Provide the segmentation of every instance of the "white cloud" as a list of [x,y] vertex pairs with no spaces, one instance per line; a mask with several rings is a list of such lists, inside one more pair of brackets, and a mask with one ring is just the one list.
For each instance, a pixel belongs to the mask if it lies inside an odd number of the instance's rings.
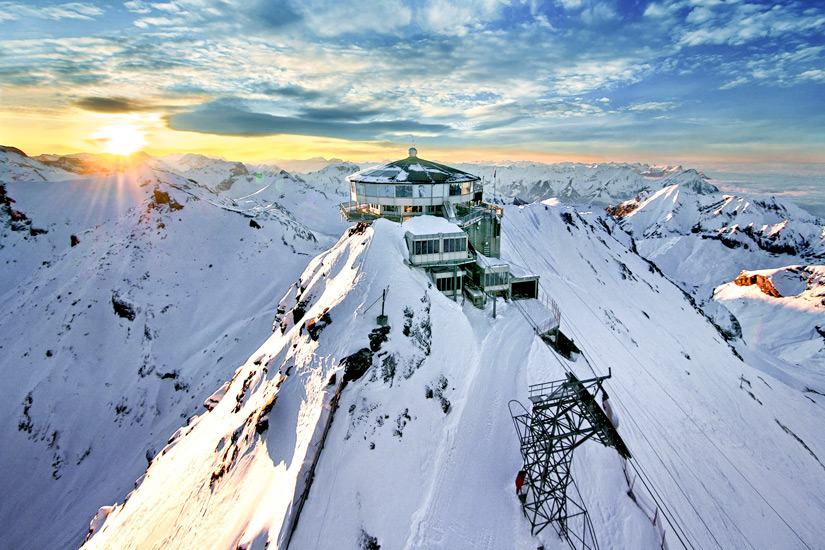
[[583,0],[558,0],[559,2],[565,9],[570,10],[580,8],[583,4]]
[[426,29],[438,34],[462,36],[473,28],[479,29],[489,22],[498,18],[503,7],[510,3],[506,0],[469,0],[465,2],[455,2],[451,0],[430,0],[424,10],[424,18],[423,22]]
[[686,21],[690,23],[700,24],[708,21],[713,19],[714,15],[713,11],[706,7],[697,7],[691,11],[686,18]]
[[820,10],[806,10],[801,13],[796,13],[794,5],[775,5],[740,4],[726,7],[724,12],[716,11],[712,12],[704,8],[695,8],[686,19],[686,23],[695,24],[693,28],[684,32],[679,41],[681,45],[692,46],[707,44],[718,44],[741,45],[766,37],[777,38],[791,34],[804,34],[812,31],[818,32],[825,28],[825,14]]
[[660,3],[650,3],[645,9],[644,16],[654,18],[662,18],[671,16],[675,12],[674,4]]
[[0,21],[17,20],[29,17],[34,18],[55,20],[68,19],[74,19],[91,20],[101,15],[105,12],[97,6],[87,3],[73,2],[49,6],[37,7],[26,4],[22,4],[11,2],[0,2]]
[[412,10],[399,0],[364,0],[360,1],[341,1],[333,3],[309,3],[304,5],[306,17],[311,28],[321,36],[335,36],[348,33],[361,34],[365,33],[394,34],[398,29],[409,25],[412,19]]
[[597,3],[582,11],[582,20],[588,24],[594,24],[607,21],[615,20],[619,18],[619,16],[615,9],[609,3]]
[[743,76],[740,76],[735,78],[720,86],[719,90],[724,90],[731,89],[746,83],[749,82],[749,79]]
[[145,14],[150,13],[151,9],[149,5],[141,0],[132,0],[124,3],[124,8],[131,12],[141,14]]
[[643,75],[650,71],[651,66],[631,58],[615,58],[617,59],[591,60],[581,61],[572,65],[560,67],[555,74],[554,92],[559,94],[568,96],[586,93],[621,83],[626,84],[639,81]]
[[803,72],[799,76],[799,80],[808,80],[818,82],[825,82],[825,70],[819,69],[814,69]]
[[672,102],[644,102],[631,105],[626,109],[629,111],[640,112],[669,111],[679,107],[682,103]]

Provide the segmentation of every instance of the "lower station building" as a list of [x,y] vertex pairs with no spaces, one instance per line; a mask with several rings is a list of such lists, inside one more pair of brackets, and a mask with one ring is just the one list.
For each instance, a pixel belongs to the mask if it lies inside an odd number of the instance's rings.
[[411,148],[407,158],[356,173],[347,177],[351,200],[341,205],[342,214],[347,220],[368,223],[378,218],[385,218],[403,223],[411,265],[425,269],[438,289],[455,300],[465,292],[476,305],[483,305],[489,295],[502,295],[520,298],[536,298],[538,294],[538,277],[500,260],[502,208],[482,202],[483,185],[479,177],[457,169],[419,158],[415,148]]

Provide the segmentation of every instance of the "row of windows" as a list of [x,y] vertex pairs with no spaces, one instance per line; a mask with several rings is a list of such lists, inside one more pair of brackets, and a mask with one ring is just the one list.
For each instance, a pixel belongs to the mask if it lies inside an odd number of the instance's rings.
[[[440,291],[450,291],[454,289],[454,281],[453,277],[447,277],[443,278],[438,278],[435,280],[436,284],[436,288]],[[458,277],[456,280],[457,285],[455,289],[457,290],[461,290],[461,277]]]
[[456,238],[447,238],[443,239],[443,245],[445,253],[450,252],[462,252],[467,250],[467,239],[464,237],[460,237]]
[[[413,253],[414,255],[439,253],[441,247],[439,239],[431,239],[427,240],[417,240],[413,241]],[[443,253],[458,252],[463,252],[467,250],[467,241],[466,237],[458,237],[454,238],[443,238]]]
[[413,254],[417,255],[426,254],[434,254],[439,252],[439,239],[434,239],[432,240],[418,240],[414,241],[414,247]]
[[[363,201],[363,197],[402,198],[422,198],[427,199],[435,197],[442,197],[445,190],[443,185],[436,184],[420,185],[374,184],[366,184],[351,182],[351,191],[356,192],[359,198]],[[453,183],[449,184],[448,192],[449,196],[456,196],[464,194],[469,194],[473,192],[473,182],[465,182],[461,183]]]
[[485,288],[493,286],[497,286],[504,285],[508,284],[508,272],[494,272],[485,274],[485,282],[484,284]]

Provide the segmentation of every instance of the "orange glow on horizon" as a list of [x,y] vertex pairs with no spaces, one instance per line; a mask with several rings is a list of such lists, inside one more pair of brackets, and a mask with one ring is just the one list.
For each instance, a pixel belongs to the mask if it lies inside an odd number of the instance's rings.
[[809,152],[775,145],[754,153],[748,148],[689,153],[682,151],[643,151],[629,146],[555,143],[514,146],[460,146],[428,145],[423,138],[412,142],[400,139],[396,142],[380,141],[353,141],[335,138],[295,135],[279,135],[256,137],[228,136],[171,130],[159,112],[123,115],[90,113],[77,110],[73,112],[43,111],[35,108],[18,106],[10,109],[4,105],[3,124],[0,128],[0,143],[18,148],[30,155],[49,154],[65,155],[85,152],[127,155],[140,151],[155,157],[178,153],[193,153],[235,161],[253,163],[279,159],[302,160],[320,157],[358,162],[379,162],[404,158],[409,147],[416,146],[422,158],[448,164],[484,162],[526,161],[546,163],[575,162],[588,163],[607,162],[682,165],[702,170],[704,163],[824,162]]

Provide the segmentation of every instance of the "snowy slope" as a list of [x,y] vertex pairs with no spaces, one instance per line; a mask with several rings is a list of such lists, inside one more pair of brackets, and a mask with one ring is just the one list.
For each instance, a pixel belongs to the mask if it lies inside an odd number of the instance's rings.
[[[295,281],[311,257],[334,242],[298,222],[292,215],[276,205],[245,211],[229,199],[175,175],[144,165],[124,173],[66,182],[13,182],[4,184],[14,207],[27,214],[33,226],[48,231],[35,235],[2,226],[3,287],[0,296],[0,429],[5,443],[0,448],[0,521],[4,526],[3,547],[62,548],[79,546],[100,503],[122,498],[167,440],[233,372],[269,332],[277,300],[287,286]],[[71,247],[70,235],[78,236],[79,243]]]
[[[513,494],[513,478],[521,462],[506,403],[514,397],[526,403],[526,385],[563,376],[561,361],[538,340],[516,306],[498,301],[497,314],[455,304],[433,290],[422,273],[404,265],[403,230],[387,221],[343,238],[333,249],[312,260],[344,232],[337,205],[348,197],[343,177],[356,166],[337,162],[309,175],[193,155],[148,159],[111,170],[96,155],[31,159],[8,149],[0,153],[7,203],[0,213],[0,406],[1,522],[5,525],[2,547],[78,547],[98,507],[122,501],[138,480],[142,485],[91,540],[89,547],[263,547],[266,541],[284,547],[314,457],[320,457],[291,547],[369,547],[373,539],[384,548],[536,548]],[[482,175],[497,173],[499,198],[558,196],[605,203],[642,193],[636,213],[641,232],[630,226],[641,254],[660,253],[655,262],[684,288],[710,296],[713,286],[733,281],[742,269],[758,269],[786,293],[780,298],[754,294],[754,287],[721,288],[715,296],[741,319],[741,361],[680,290],[634,253],[632,239],[597,212],[549,204],[505,209],[503,254],[510,260],[542,275],[542,285],[562,306],[562,328],[586,353],[573,367],[582,378],[614,369],[608,389],[621,418],[620,431],[696,547],[816,547],[823,536],[822,396],[819,319],[819,222],[771,203],[724,200],[695,171],[639,165],[544,165],[515,162],[506,179],[500,166],[464,167]],[[644,513],[629,498],[617,453],[590,441],[577,451],[574,471],[603,548],[655,548],[655,533]],[[388,285],[390,330],[365,375],[344,388],[322,452],[316,455],[342,373],[341,359],[368,346],[380,303],[368,309]],[[768,251],[757,243],[791,245],[797,253]],[[550,530],[541,536],[548,548],[565,548]],[[806,289],[801,289],[796,269],[805,269]]]
[[752,271],[744,271],[734,280],[718,286],[714,293],[714,300],[720,302],[734,314],[743,328],[742,338],[747,345],[784,361],[789,365],[798,366],[787,370],[793,373],[803,387],[825,389],[825,323],[824,285],[825,267],[796,265],[781,268]]
[[[497,315],[452,302],[432,288],[423,272],[404,265],[403,227],[379,219],[369,230],[345,235],[333,249],[312,261],[299,282],[281,299],[272,336],[239,368],[219,405],[194,421],[150,467],[140,486],[89,541],[87,548],[153,547],[285,547],[305,482],[343,370],[368,369],[344,387],[291,542],[293,548],[534,548],[542,541],[550,548],[567,547],[550,530],[534,539],[514,497],[513,479],[520,466],[517,441],[506,405],[511,398],[526,401],[527,385],[564,377],[563,361],[538,340],[517,306],[499,301]],[[817,431],[825,413],[817,398],[788,387],[742,362],[683,292],[627,247],[631,241],[600,215],[551,204],[505,209],[503,254],[507,258],[537,272],[562,309],[562,327],[586,353],[569,366],[583,377],[613,369],[608,387],[620,416],[620,432],[696,548],[796,547],[803,540],[814,546],[825,534],[822,529],[825,448]],[[616,451],[589,442],[577,450],[574,470],[603,548],[656,548],[656,535],[645,515],[629,497]],[[388,285],[386,342],[375,329],[376,300]]]
[[[819,396],[788,387],[735,358],[715,330],[658,271],[605,235],[600,214],[561,213],[562,219],[534,204],[517,214],[506,208],[503,254],[528,265],[542,274],[542,285],[552,294],[563,311],[562,330],[568,329],[601,374],[612,365],[614,375],[610,395],[619,401],[620,432],[694,538],[696,547],[748,548],[780,548],[803,547],[794,530],[809,547],[816,547],[823,538],[823,503],[822,490],[825,449],[818,433],[824,411]],[[614,229],[612,235],[623,241],[627,237]],[[529,239],[530,234],[547,235],[547,239]]]
[[5,182],[16,181],[61,181],[81,177],[77,173],[52,164],[46,164],[35,158],[29,157],[22,151],[16,148],[0,145],[0,169],[1,181]]
[[[802,263],[817,266],[825,255],[825,223],[795,205],[770,198],[741,197],[717,193],[701,195],[683,187],[675,185],[621,204],[609,210],[620,220],[620,225],[633,236],[639,253],[653,262],[694,296],[718,324],[730,330],[730,337],[737,338],[746,332],[745,343],[768,354],[766,361],[796,377],[800,371],[815,375],[825,364],[820,353],[822,338],[815,330],[815,326],[825,326],[825,309],[808,304],[799,308],[800,301],[780,300],[766,301],[719,299],[712,301],[716,286],[733,282],[743,270],[775,270]],[[825,390],[820,377],[803,376],[797,382]],[[767,345],[754,334],[770,326],[765,336],[771,342]],[[791,312],[798,312],[790,322],[778,322]]]
[[348,190],[343,178],[347,175],[358,170],[357,166],[346,163],[331,165],[317,172],[303,175],[295,175],[272,165],[249,165],[193,154],[171,155],[153,160],[149,163],[157,169],[186,177],[191,183],[205,187],[232,200],[233,205],[242,210],[254,214],[262,210],[277,208],[299,217],[303,223],[313,230],[336,239],[347,226],[340,218],[339,204],[348,198]]

